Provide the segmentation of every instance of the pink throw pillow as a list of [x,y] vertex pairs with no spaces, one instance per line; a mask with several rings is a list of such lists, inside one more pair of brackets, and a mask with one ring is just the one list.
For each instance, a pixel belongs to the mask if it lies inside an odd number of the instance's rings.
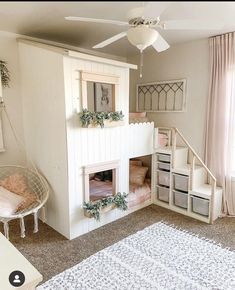
[[167,146],[168,142],[168,136],[164,134],[158,134],[159,141],[159,145],[160,147],[164,147]]
[[11,175],[0,181],[0,186],[4,187],[4,188],[13,193],[15,193],[23,198],[23,200],[19,207],[18,207],[17,211],[20,211],[25,209],[29,207],[34,203],[37,202],[37,198],[36,194],[29,191],[27,183],[26,177],[20,174],[16,173],[16,174]]
[[6,217],[13,214],[17,212],[24,201],[24,198],[14,193],[9,191],[3,187],[1,185],[0,187],[0,216],[2,217]]
[[131,184],[142,185],[144,184],[144,182],[148,169],[148,167],[138,166],[130,166],[130,182]]
[[130,166],[142,166],[143,164],[144,163],[140,160],[130,160]]

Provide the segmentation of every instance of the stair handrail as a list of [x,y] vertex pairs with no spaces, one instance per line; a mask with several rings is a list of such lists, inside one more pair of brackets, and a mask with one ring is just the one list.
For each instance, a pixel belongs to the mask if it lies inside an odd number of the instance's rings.
[[213,222],[213,218],[214,208],[213,203],[214,205],[214,197],[216,189],[216,179],[215,177],[210,170],[205,164],[200,157],[195,151],[192,147],[184,137],[182,133],[175,127],[158,127],[158,129],[170,130],[172,133],[172,139],[171,137],[172,145],[172,153],[173,169],[174,167],[175,154],[176,146],[176,142],[177,134],[180,136],[183,141],[187,146],[192,153],[193,154],[192,171],[194,170],[195,162],[195,158],[196,158],[205,170],[210,177],[212,181],[211,184],[212,185],[210,209],[210,221],[211,225]]
[[209,169],[205,164],[200,157],[195,151],[192,147],[184,137],[180,131],[179,132],[178,128],[174,127],[171,129],[174,129],[184,142],[193,154],[201,164],[208,173],[213,181],[216,182],[216,178],[215,177]]
[[[197,159],[203,167],[207,172],[212,180],[211,184],[212,184],[211,198],[210,207],[210,216],[209,214],[210,223],[212,224],[213,222],[214,206],[213,207],[214,201],[214,197],[216,189],[216,179],[215,177],[209,169],[201,159],[199,156],[194,150],[178,129],[179,128],[174,127],[171,129],[173,129],[175,133],[174,135],[175,141],[174,139],[174,144],[176,144],[176,133],[177,133],[188,147],[192,153]],[[194,168],[191,169],[194,170]]]

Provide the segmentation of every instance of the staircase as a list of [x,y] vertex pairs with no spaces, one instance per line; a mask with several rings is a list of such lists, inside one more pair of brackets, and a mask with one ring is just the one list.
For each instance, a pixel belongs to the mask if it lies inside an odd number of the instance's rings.
[[[212,223],[221,214],[222,198],[222,189],[216,186],[216,180],[214,176],[177,128],[172,128],[160,127],[155,129],[155,150],[152,160],[153,176],[152,180],[153,196],[153,203],[164,207],[185,215],[189,216],[207,223]],[[164,132],[170,132],[168,146],[160,148],[158,140],[159,133]],[[178,145],[180,142],[181,146]]]

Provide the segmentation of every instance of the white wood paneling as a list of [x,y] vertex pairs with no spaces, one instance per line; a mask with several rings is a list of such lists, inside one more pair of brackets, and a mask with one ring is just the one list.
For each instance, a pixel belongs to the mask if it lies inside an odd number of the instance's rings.
[[[87,60],[81,60],[64,57],[64,69],[68,79],[71,78],[71,84],[66,82],[65,86],[66,104],[67,134],[69,183],[70,201],[71,231],[71,238],[75,237],[105,224],[127,214],[116,209],[102,215],[100,223],[84,216],[82,207],[84,200],[84,178],[81,167],[114,160],[120,160],[118,184],[121,192],[129,192],[129,157],[152,154],[153,150],[152,135],[153,137],[153,123],[137,124],[128,125],[129,101],[129,69]],[[76,113],[81,111],[81,92],[80,71],[85,71],[93,73],[116,75],[119,79],[119,89],[116,98],[116,110],[122,110],[124,115],[125,125],[123,126],[111,128],[82,128],[79,121],[79,115]],[[71,124],[70,120],[74,120]]]
[[129,137],[129,158],[133,158],[135,157],[153,154],[154,148],[153,149],[154,142],[153,144],[154,132],[154,123],[152,122],[149,122],[145,123],[140,123],[130,124],[128,128],[128,133],[127,133]]
[[[24,43],[20,43],[20,57],[25,137],[27,151],[51,184],[52,189],[47,207],[48,219],[48,224],[67,237],[71,239],[119,218],[133,211],[122,212],[116,209],[102,215],[100,222],[85,217],[82,206],[84,201],[84,180],[83,167],[107,161],[119,160],[119,174],[117,181],[120,192],[129,192],[129,158],[134,155],[146,155],[152,153],[152,145],[153,123],[128,125],[129,102],[129,66],[92,59],[78,59],[60,54],[54,51]],[[82,128],[80,123],[78,114],[81,110],[81,71],[106,75],[117,76],[119,85],[115,103],[117,112],[122,110],[124,117],[124,126],[109,128]]]
[[63,66],[63,58],[60,54],[28,44],[23,43],[19,43],[21,78],[21,88],[23,111],[23,119],[25,139],[27,154],[35,163],[48,180],[52,189],[47,204],[47,223],[56,230],[68,238],[70,237],[70,228],[68,206],[69,208],[69,200],[67,174],[66,126],[65,117],[64,83]]
[[[128,183],[129,169],[126,161],[128,158],[128,139],[126,139],[126,127],[128,127],[129,83],[129,69],[117,67],[106,64],[92,62],[90,61],[80,60],[64,57],[64,67],[66,78],[71,79],[70,83],[65,81],[66,103],[67,135],[68,157],[68,167],[69,185],[70,201],[71,231],[71,238],[75,237],[116,219],[118,210],[113,210],[103,215],[99,223],[84,216],[82,206],[84,199],[84,178],[81,167],[112,160],[120,160],[120,171],[118,183],[121,192],[128,192],[129,181]],[[114,75],[119,77],[119,92],[116,99],[116,110],[122,110],[125,116],[125,126],[110,128],[81,128],[77,112],[81,110],[81,87],[79,71],[84,71]]]

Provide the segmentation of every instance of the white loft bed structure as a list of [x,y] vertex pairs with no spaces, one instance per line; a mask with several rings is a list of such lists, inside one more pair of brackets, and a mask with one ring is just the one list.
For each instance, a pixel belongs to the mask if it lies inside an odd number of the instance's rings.
[[[211,222],[219,216],[221,203],[221,190],[212,185],[207,185],[207,196],[209,212],[207,216],[193,212],[191,202],[192,196],[197,196],[196,179],[192,182],[196,166],[196,158],[189,160],[193,165],[183,174],[190,177],[190,183],[187,183],[187,209],[175,205],[172,174],[177,172],[176,167],[177,159],[179,166],[188,164],[188,151],[180,155],[174,137],[171,141],[174,145],[163,149],[158,146],[157,137],[159,132],[154,129],[154,122],[143,122],[129,124],[129,69],[136,69],[135,65],[76,52],[23,40],[19,40],[19,44],[23,109],[26,148],[35,163],[47,179],[51,187],[50,197],[47,206],[47,223],[56,230],[69,239],[72,239],[122,217],[141,208],[154,203],[207,222]],[[151,198],[131,208],[124,212],[114,209],[102,215],[100,222],[85,216],[82,206],[84,202],[89,200],[89,176],[99,171],[106,170],[112,170],[114,191],[129,192],[129,159],[148,155],[152,155]],[[82,128],[79,119],[78,113],[88,106],[88,82],[97,82],[113,84],[115,93],[114,100],[114,111],[122,111],[125,117],[122,126],[103,128]],[[167,167],[168,183],[164,185],[159,182],[159,156],[166,160],[162,162]],[[197,182],[201,185],[207,182],[203,173]],[[161,192],[159,199],[159,187]]]
[[[25,129],[25,139],[27,150],[41,171],[49,181],[52,190],[47,206],[47,223],[67,238],[72,239],[105,224],[113,221],[131,212],[151,203],[151,200],[126,212],[115,209],[103,215],[100,222],[85,217],[82,207],[83,203],[87,198],[85,176],[95,170],[108,169],[114,169],[116,176],[116,190],[122,192],[129,192],[129,159],[138,156],[153,154],[153,145],[154,123],[129,124],[128,120],[129,108],[129,69],[137,69],[134,65],[56,48],[26,41],[19,41],[24,123]],[[122,111],[125,117],[123,126],[107,128],[82,128],[77,113],[81,111],[84,105],[86,90],[85,81],[90,80],[105,82],[109,77],[116,82],[115,111]]]

